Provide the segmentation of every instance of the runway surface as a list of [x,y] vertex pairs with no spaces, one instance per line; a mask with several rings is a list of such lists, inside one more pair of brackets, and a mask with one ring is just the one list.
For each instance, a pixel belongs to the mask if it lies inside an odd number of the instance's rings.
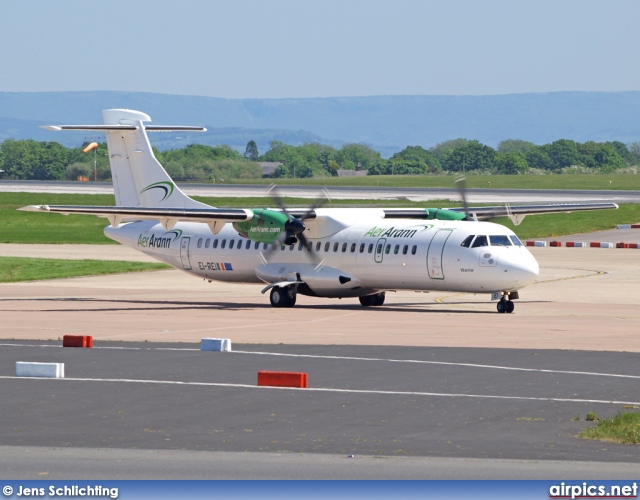
[[[0,366],[5,404],[2,411],[3,445],[14,447],[51,449],[90,449],[169,451],[265,453],[262,462],[268,462],[271,454],[303,454],[310,467],[315,455],[332,456],[339,464],[349,457],[401,457],[413,465],[402,473],[404,461],[393,461],[385,477],[433,478],[432,473],[417,466],[421,457],[488,459],[495,475],[495,461],[570,461],[573,474],[591,470],[589,465],[577,470],[575,462],[599,462],[593,477],[631,477],[638,470],[618,463],[640,463],[636,447],[580,440],[575,435],[589,424],[584,420],[589,411],[607,417],[622,409],[640,406],[640,354],[618,353],[416,347],[236,345],[232,353],[201,352],[198,345],[182,344],[100,342],[91,349],[62,348],[60,342],[2,342]],[[257,370],[301,371],[309,374],[310,389],[256,387]],[[65,363],[65,379],[16,379],[11,372],[16,361]],[[519,471],[520,477],[540,477],[535,465]],[[554,475],[545,467],[543,473],[566,479],[568,472],[560,466]],[[275,474],[284,478],[298,477],[295,469]],[[482,467],[470,474],[458,470],[459,477],[479,477]],[[242,467],[235,475],[251,474]]]
[[[636,478],[640,457],[635,446],[580,440],[574,436],[590,424],[584,420],[589,411],[605,417],[640,406],[640,330],[638,249],[531,248],[542,268],[537,283],[523,290],[513,315],[499,314],[486,296],[395,292],[380,309],[362,309],[356,301],[300,297],[295,309],[271,309],[259,286],[207,283],[176,271],[94,277],[0,285],[1,334],[0,373],[5,400],[1,412],[2,449],[0,467],[15,478],[99,478],[386,478],[395,479]],[[0,246],[0,254],[63,255],[68,257],[140,259],[142,255],[119,246]],[[310,389],[257,388],[257,370],[303,371],[309,373]],[[15,379],[15,361],[65,362],[65,380]],[[234,353],[200,352],[199,339],[206,337],[231,338]],[[63,334],[93,335],[95,349],[60,348]],[[636,233],[614,233],[629,241]]]
[[[471,188],[466,191],[469,203],[576,203],[599,202],[630,203],[640,203],[640,190],[570,190],[484,189]],[[460,200],[459,192],[453,188],[391,188],[382,186],[374,187],[355,187],[331,186],[327,188],[331,199],[379,199],[407,199],[415,202],[434,200]],[[84,183],[66,181],[0,181],[0,192],[22,192],[108,194],[113,194],[113,187],[110,182]],[[189,196],[226,197],[264,197],[268,188],[266,185],[208,184],[179,183],[180,188]],[[321,186],[288,186],[283,185],[277,187],[281,196],[315,199],[322,195]]]

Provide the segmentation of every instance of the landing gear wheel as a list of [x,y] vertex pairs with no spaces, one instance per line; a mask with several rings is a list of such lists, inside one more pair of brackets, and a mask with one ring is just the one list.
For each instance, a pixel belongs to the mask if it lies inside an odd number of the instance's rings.
[[271,305],[274,307],[293,307],[296,302],[297,295],[292,287],[285,287],[281,288],[276,286],[271,289],[270,298]]
[[358,298],[360,302],[363,307],[378,306],[382,306],[385,300],[385,292],[381,292],[373,295],[362,296]]
[[375,295],[369,295],[367,296],[363,296],[359,297],[360,304],[364,307],[369,307],[374,305],[374,303]]
[[500,313],[511,313],[513,312],[515,307],[514,303],[510,300],[507,300],[503,298],[497,304],[497,311]]

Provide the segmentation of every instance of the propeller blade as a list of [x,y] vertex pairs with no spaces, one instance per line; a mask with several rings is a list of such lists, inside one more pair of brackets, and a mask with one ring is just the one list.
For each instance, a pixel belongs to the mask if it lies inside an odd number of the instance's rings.
[[315,209],[319,208],[324,205],[328,201],[330,201],[330,197],[328,192],[326,188],[322,188],[322,196],[317,197],[314,201],[309,209],[305,213],[301,218],[303,221],[309,217],[315,210]]
[[461,197],[463,204],[464,212],[468,221],[476,218],[469,212],[469,208],[467,200],[466,183],[466,177],[458,177],[454,183]]
[[[323,189],[323,195],[315,199],[312,204],[301,216],[297,217],[292,216],[287,209],[283,199],[280,195],[275,184],[268,188],[267,192],[281,211],[288,217],[284,227],[284,234],[278,240],[277,245],[291,245],[299,242],[315,263],[319,262],[318,256],[312,247],[312,243],[308,241],[304,233],[306,226],[303,221],[311,216],[315,209],[323,205],[330,198],[326,189]],[[274,246],[263,253],[262,257],[265,262],[274,250]]]

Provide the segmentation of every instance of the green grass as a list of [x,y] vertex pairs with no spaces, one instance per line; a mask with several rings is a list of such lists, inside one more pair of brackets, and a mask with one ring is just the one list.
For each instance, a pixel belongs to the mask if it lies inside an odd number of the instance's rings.
[[111,274],[137,272],[153,270],[170,269],[168,265],[157,263],[147,263],[112,261],[88,260],[43,259],[14,257],[0,257],[0,283],[67,278],[82,276]]
[[[53,244],[71,243],[102,244],[115,243],[103,236],[103,228],[108,225],[107,219],[91,216],[73,215],[65,216],[58,214],[26,212],[15,210],[22,206],[39,204],[62,205],[114,205],[114,197],[109,195],[48,194],[33,193],[0,193],[0,243],[30,243]],[[640,204],[621,205],[620,210],[595,211],[567,214],[559,214],[528,216],[517,228],[506,218],[497,219],[496,222],[510,227],[523,239],[559,236],[614,228],[618,224],[640,223]],[[444,207],[461,206],[460,202],[443,201],[413,202],[402,200],[330,200],[325,207],[375,206],[424,208],[429,207]],[[213,206],[246,207],[255,207],[262,208],[275,205],[269,198],[216,198],[198,197],[197,199]],[[287,206],[306,207],[312,202],[308,199],[284,198]]]
[[0,193],[0,243],[35,243],[52,244],[80,243],[101,244],[115,243],[104,236],[103,229],[109,224],[106,219],[92,216],[74,215],[63,216],[59,214],[52,214],[20,211],[16,209],[28,205],[115,205],[114,195],[49,194],[43,193]]
[[[470,188],[516,189],[563,189],[586,190],[640,190],[640,174],[550,174],[548,175],[466,175],[466,185]],[[238,184],[262,184],[269,185],[275,183],[284,185],[352,186],[387,187],[407,187],[418,188],[423,187],[446,188],[452,188],[457,175],[401,175],[391,176],[381,176],[312,178],[298,179],[276,179],[240,180],[231,182]]]
[[586,439],[590,439],[621,443],[626,444],[636,444],[640,443],[640,413],[634,412],[620,412],[612,418],[598,420],[596,426],[585,430],[579,433],[578,437]]

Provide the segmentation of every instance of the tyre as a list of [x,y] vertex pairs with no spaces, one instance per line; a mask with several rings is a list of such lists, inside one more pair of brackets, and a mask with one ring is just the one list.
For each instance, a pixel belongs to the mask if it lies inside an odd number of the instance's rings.
[[367,296],[363,296],[359,297],[360,304],[364,307],[369,307],[374,305],[375,297],[377,296],[373,295],[369,295]]
[[286,295],[285,291],[279,287],[272,287],[270,295],[270,302],[273,307],[285,307],[286,298],[285,300]]
[[374,298],[373,305],[376,306],[381,306],[384,304],[385,298],[385,292],[381,292],[373,296]]

